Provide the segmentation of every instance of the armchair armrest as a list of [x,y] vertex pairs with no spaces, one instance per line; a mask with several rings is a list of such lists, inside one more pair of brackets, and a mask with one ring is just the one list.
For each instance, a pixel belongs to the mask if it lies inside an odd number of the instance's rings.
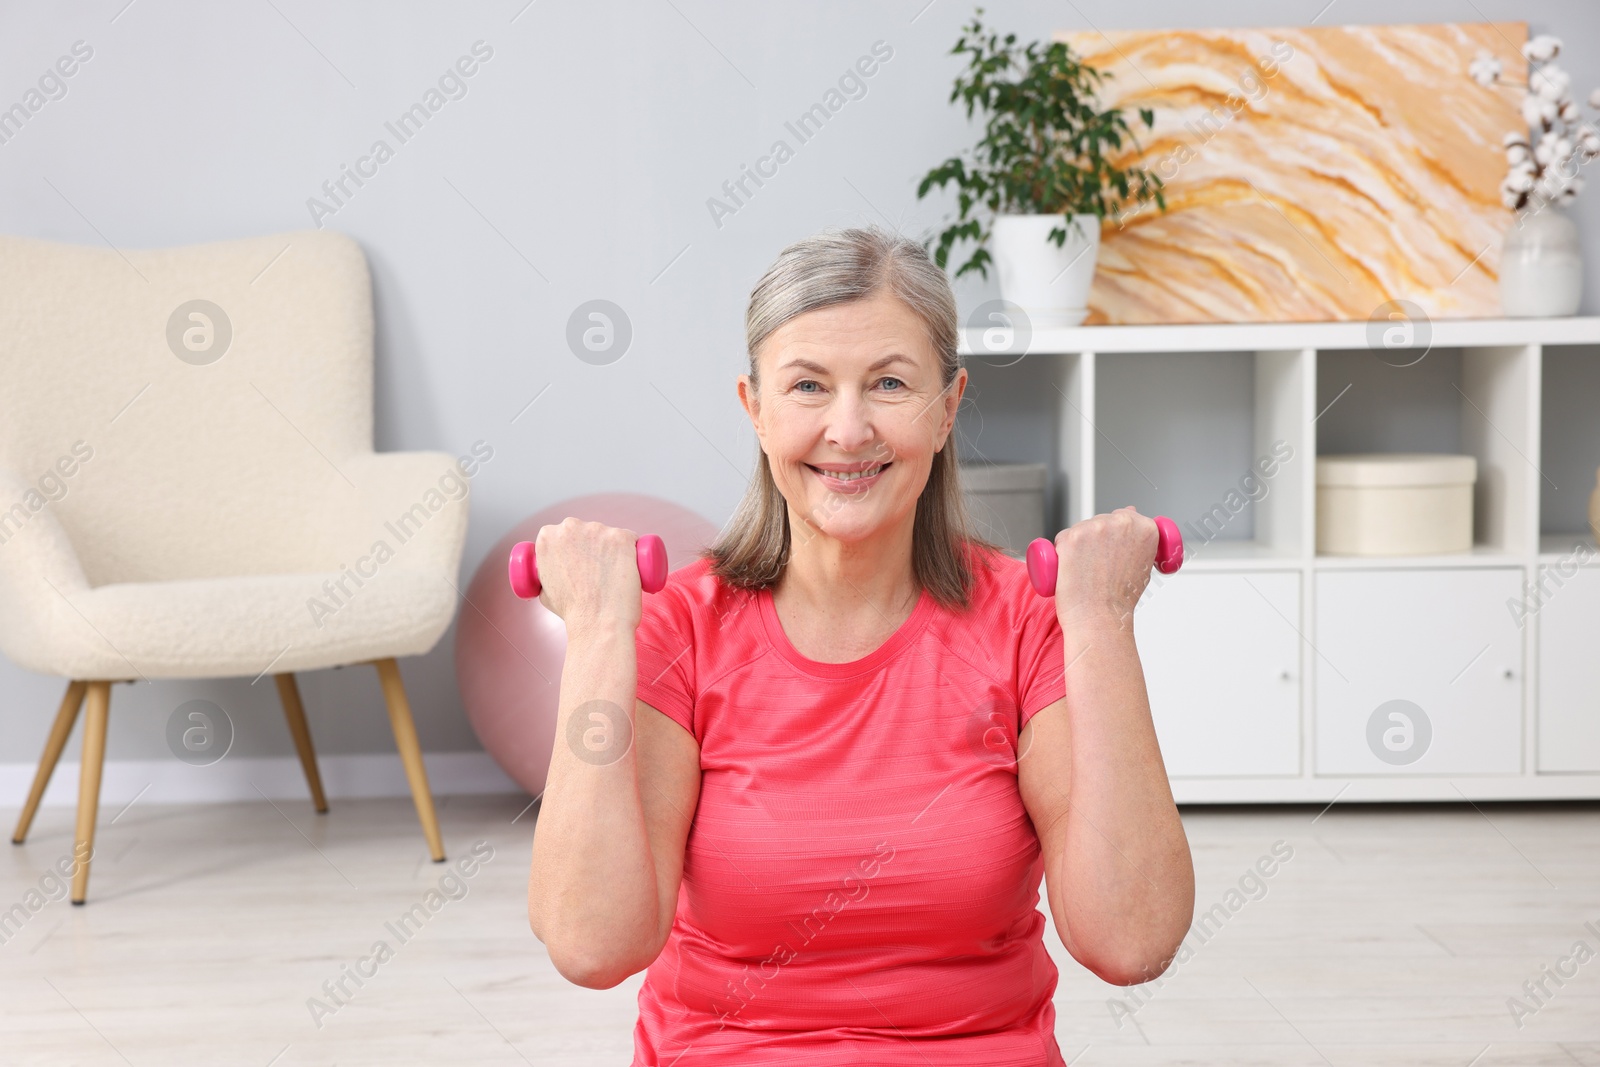
[[51,674],[42,637],[56,629],[57,616],[76,618],[76,611],[66,598],[88,591],[88,581],[70,539],[54,512],[48,499],[11,469],[0,466],[0,650],[20,666]]
[[392,556],[392,566],[406,570],[436,570],[455,583],[465,540],[470,498],[470,478],[478,472],[482,457],[471,455],[458,458],[440,451],[392,453],[369,453],[344,458],[339,465],[359,494],[344,494],[344,524],[357,552],[379,551],[380,542]]

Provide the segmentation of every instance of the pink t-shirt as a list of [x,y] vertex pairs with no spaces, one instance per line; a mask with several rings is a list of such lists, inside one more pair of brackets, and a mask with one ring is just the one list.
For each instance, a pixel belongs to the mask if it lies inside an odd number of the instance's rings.
[[994,571],[975,563],[972,608],[964,614],[944,610],[924,591],[908,620],[875,652],[849,663],[821,663],[802,656],[785,637],[769,591],[754,593],[722,584],[704,558],[671,574],[663,591],[646,595],[637,635],[638,697],[690,731],[700,744],[701,792],[689,834],[673,929],[640,990],[633,1067],[983,1064],[987,1067],[1064,1067],[1054,1036],[1053,996],[1059,974],[1042,941],[1045,917],[1038,909],[1043,853],[1017,787],[1015,741],[1032,714],[1064,696],[1064,646],[1052,599],[1034,594],[1021,561],[991,552]]

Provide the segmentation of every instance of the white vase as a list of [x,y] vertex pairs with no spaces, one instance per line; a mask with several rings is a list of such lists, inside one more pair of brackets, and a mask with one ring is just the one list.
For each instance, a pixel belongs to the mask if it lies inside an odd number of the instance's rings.
[[[1049,215],[998,215],[994,220],[992,253],[998,273],[1001,298],[1019,306],[1028,316],[1034,328],[1079,325],[1088,314],[1087,298],[1094,275],[1100,236],[1100,219],[1093,214],[1070,215],[1081,224],[1076,231],[1062,214]],[[1058,226],[1066,227],[1067,235],[1059,249],[1047,235]]]
[[1519,214],[1503,236],[1500,264],[1500,287],[1502,314],[1508,317],[1545,317],[1573,315],[1578,309],[1582,293],[1582,265],[1576,224],[1560,208],[1548,204]]

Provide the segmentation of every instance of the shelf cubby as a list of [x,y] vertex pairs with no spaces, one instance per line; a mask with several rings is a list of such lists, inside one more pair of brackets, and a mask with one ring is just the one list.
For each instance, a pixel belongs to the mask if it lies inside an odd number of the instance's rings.
[[[1537,495],[1537,346],[1528,345],[1487,345],[1400,349],[1332,349],[1317,352],[1316,455],[1407,452],[1469,454],[1477,459],[1477,481],[1474,488],[1473,552],[1457,557],[1430,557],[1424,566],[1457,558],[1466,566],[1518,561],[1534,548],[1533,506]],[[1318,554],[1318,565],[1344,566],[1350,558]]]
[[1590,496],[1595,491],[1600,458],[1600,344],[1553,344],[1543,346],[1541,397],[1539,504],[1538,512],[1541,556],[1563,557],[1578,544],[1586,544],[1593,553],[1596,547],[1588,516]]
[[1307,442],[1304,413],[1308,355],[1300,350],[1266,351],[1120,352],[1095,355],[1095,416],[1091,511],[1100,512],[1131,504],[1147,515],[1166,514],[1177,522],[1185,539],[1186,561],[1198,567],[1268,565],[1297,560],[1305,551],[1304,501]]

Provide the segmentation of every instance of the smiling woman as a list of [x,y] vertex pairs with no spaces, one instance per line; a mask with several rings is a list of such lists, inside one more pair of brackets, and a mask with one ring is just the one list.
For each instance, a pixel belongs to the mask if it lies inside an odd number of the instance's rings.
[[1074,958],[1111,983],[1145,982],[1167,968],[1193,913],[1193,867],[1160,760],[1131,631],[1121,633],[1119,590],[1138,599],[1157,543],[1154,521],[1124,509],[1063,531],[1055,601],[1034,595],[1021,563],[969,531],[951,431],[968,376],[957,355],[957,309],[947,280],[918,244],[874,228],[828,232],[787,247],[754,289],[745,318],[750,365],[736,391],[759,439],[756,476],[721,539],[642,600],[632,533],[570,518],[538,531],[543,600],[567,625],[558,732],[597,700],[634,709],[634,722],[604,759],[556,745],[535,831],[529,920],[560,973],[579,985],[606,989],[647,967],[634,1034],[634,1067],[847,1063],[1064,1067],[1054,1036],[1057,969],[1044,944],[1039,887],[1045,879],[1056,930]]

